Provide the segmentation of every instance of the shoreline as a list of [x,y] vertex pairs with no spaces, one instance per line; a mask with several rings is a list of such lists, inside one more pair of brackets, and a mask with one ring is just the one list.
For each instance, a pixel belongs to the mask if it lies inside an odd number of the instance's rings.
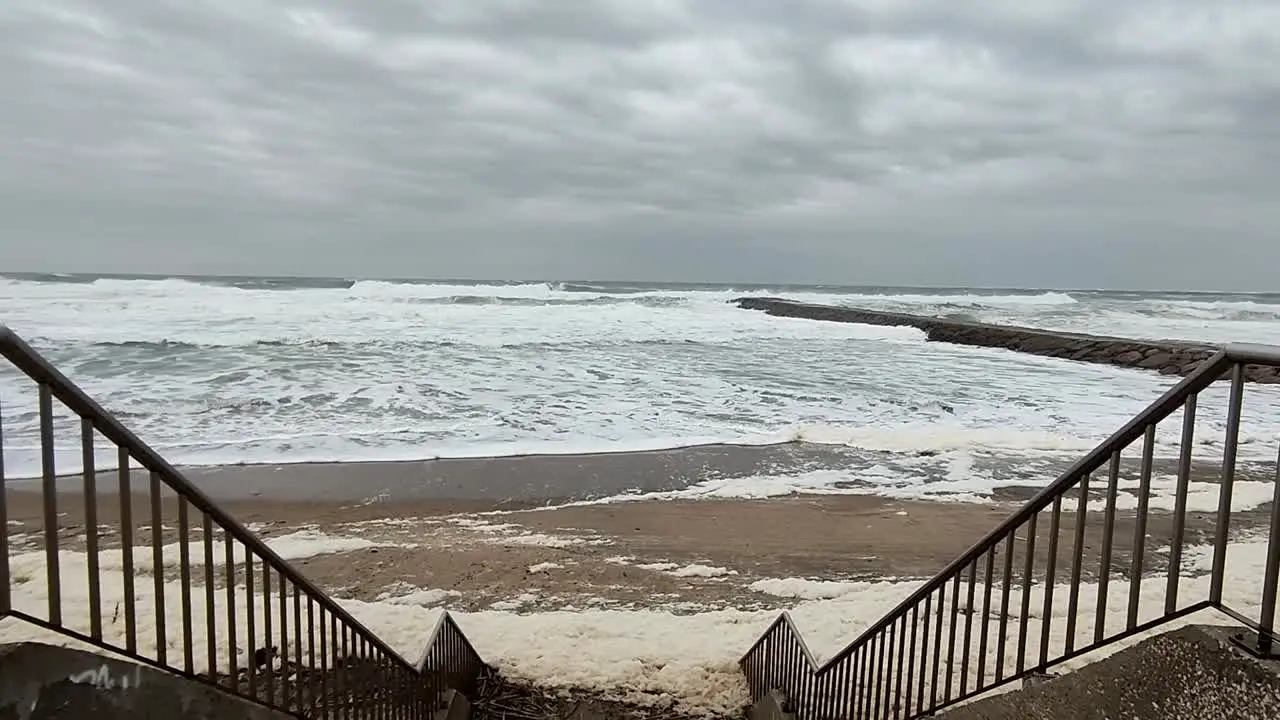
[[[569,455],[538,455],[410,461],[374,461],[178,467],[179,473],[211,500],[238,515],[258,515],[273,505],[311,506],[319,509],[385,506],[412,507],[433,515],[443,512],[481,513],[657,501],[766,500],[802,496],[865,496],[889,500],[991,505],[1026,502],[1080,458],[1078,453],[1044,451],[1028,454],[1014,450],[976,449],[958,458],[953,453],[868,450],[846,445],[797,441],[763,446],[709,445],[669,450]],[[1151,499],[1158,504],[1175,489],[1178,458],[1157,454],[1152,465]],[[1194,455],[1190,479],[1195,493],[1213,492],[1221,467],[1218,453]],[[1267,459],[1238,457],[1236,477],[1241,491],[1255,497],[1259,483],[1269,483]],[[73,510],[82,503],[83,475],[67,471],[54,481],[60,505]],[[1140,465],[1134,449],[1122,458],[1119,497],[1128,503],[1136,489]],[[100,501],[116,502],[120,482],[115,468],[97,468],[94,487]],[[40,478],[7,479],[4,487],[12,495],[37,495],[44,485]],[[145,502],[149,484],[146,471],[134,465],[128,477],[135,503]],[[174,493],[166,487],[161,496],[172,499]],[[1097,502],[1098,486],[1090,492]]]
[[[513,509],[596,500],[629,494],[679,491],[711,479],[800,474],[813,471],[849,469],[859,452],[856,448],[794,441],[767,445],[713,444],[672,449],[564,455],[535,455],[409,460],[278,463],[177,467],[181,473],[214,501],[227,504],[251,501],[359,503],[384,500],[419,503],[440,502],[487,503],[497,509]],[[116,493],[116,469],[97,469],[99,494]],[[69,472],[57,478],[59,493],[75,494],[82,485],[81,474]],[[7,487],[12,491],[39,491],[41,478],[8,478]],[[130,472],[135,494],[145,488],[145,472],[137,467]]]
[[[1010,350],[1040,356],[1151,371],[1164,375],[1188,375],[1196,370],[1202,362],[1218,352],[1220,346],[1186,341],[1132,339],[980,322],[840,306],[821,305],[768,297],[741,297],[730,301],[740,308],[764,312],[772,316],[868,325],[913,327],[925,332],[927,341]],[[1245,373],[1246,381],[1270,384],[1280,383],[1280,367],[1248,366]]]

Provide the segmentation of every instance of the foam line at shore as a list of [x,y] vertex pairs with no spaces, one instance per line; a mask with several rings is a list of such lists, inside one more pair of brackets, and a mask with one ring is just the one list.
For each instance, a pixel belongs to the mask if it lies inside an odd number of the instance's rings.
[[[1119,338],[977,322],[856,308],[803,303],[779,298],[743,297],[733,301],[741,308],[761,311],[773,316],[879,326],[906,326],[922,330],[929,341],[993,348],[1002,348],[1035,355],[1155,371],[1165,375],[1188,375],[1219,349],[1215,346],[1175,341],[1159,341]],[[1262,383],[1280,383],[1280,367],[1249,367],[1246,372],[1246,380]]]

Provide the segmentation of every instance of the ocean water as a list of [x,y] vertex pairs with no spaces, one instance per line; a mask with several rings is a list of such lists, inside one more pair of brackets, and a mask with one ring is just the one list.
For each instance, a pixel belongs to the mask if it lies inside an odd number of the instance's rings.
[[[730,298],[752,294],[1132,337],[1280,343],[1280,294],[1261,295],[811,287],[679,286],[591,283],[459,283],[271,278],[142,278],[0,275],[0,321],[11,327],[172,462],[189,465],[419,459],[644,450],[717,443],[766,444],[799,441],[852,449],[849,472],[905,473],[895,484],[912,485],[911,472],[980,489],[996,479],[975,469],[991,458],[1073,458],[1098,443],[1178,380],[1156,374],[985,349],[926,343],[920,331],[778,318],[733,307]],[[33,386],[6,365],[0,372],[6,471],[12,477],[38,474],[38,420]],[[1280,432],[1280,387],[1250,387],[1243,432],[1246,454],[1271,455]],[[1200,402],[1206,448],[1220,428],[1225,391],[1214,388]],[[76,469],[80,452],[73,422],[60,422],[59,469]],[[1176,439],[1176,428],[1160,437],[1163,448]]]

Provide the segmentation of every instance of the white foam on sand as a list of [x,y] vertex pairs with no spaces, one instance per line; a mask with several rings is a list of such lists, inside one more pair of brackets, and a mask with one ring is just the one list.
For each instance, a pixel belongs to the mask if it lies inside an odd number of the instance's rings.
[[[380,547],[405,546],[373,541],[366,538],[336,536],[312,529],[305,529],[281,536],[264,538],[264,543],[283,559],[289,561],[331,554],[339,554]],[[45,555],[43,551],[16,554],[10,557],[11,572],[16,576],[43,574],[45,565]],[[135,546],[130,549],[134,573],[153,573],[155,568],[153,550],[150,546]],[[124,551],[120,548],[99,550],[98,561],[101,571],[122,571],[124,567]],[[161,546],[161,563],[164,568],[177,568],[181,564],[182,543],[169,543]],[[202,564],[204,545],[200,540],[186,542],[187,553],[192,562]],[[225,547],[220,540],[213,544],[213,566],[224,567],[226,559]],[[244,545],[236,542],[233,546],[233,562],[238,568],[246,562],[246,550]],[[82,562],[83,552],[59,551],[59,557],[70,563]],[[261,559],[255,559],[255,565],[260,567]]]
[[[746,701],[746,689],[736,662],[778,613],[727,608],[689,614],[676,608],[559,610],[521,614],[514,610],[540,598],[530,593],[486,611],[454,614],[482,657],[509,675],[551,687],[571,686],[610,692],[631,700],[652,702],[663,696],[678,699],[685,707],[732,713]],[[790,610],[811,649],[821,658],[829,657],[911,593],[919,581],[827,582],[787,578],[754,582],[752,589],[798,600]],[[415,591],[378,601],[340,600],[340,604],[407,658],[417,659],[440,610],[415,601],[444,591]],[[1224,600],[1229,606],[1252,616],[1258,612],[1267,544],[1252,537],[1232,545],[1228,554]],[[86,557],[80,553],[62,553],[64,623],[82,631],[88,631]],[[28,554],[14,571],[13,598],[15,609],[43,618],[47,608],[43,566]],[[124,592],[122,574],[112,567],[102,573],[103,636],[122,644],[123,620],[119,607]],[[135,583],[140,653],[154,655],[156,646],[155,597],[150,576]],[[1183,606],[1207,597],[1208,577],[1201,573],[1212,554],[1204,548],[1187,548],[1186,576],[1180,581]],[[164,584],[167,633],[162,637],[170,659],[181,658],[181,607],[181,587],[172,579]],[[1124,627],[1130,584],[1117,577],[1110,582],[1105,618],[1109,633]],[[1150,577],[1141,582],[1139,623],[1159,615],[1164,608],[1164,577]],[[1079,645],[1091,639],[1098,587],[1092,584],[1079,588],[1080,615],[1075,629]],[[1058,587],[1050,623],[1050,655],[1060,652],[1064,643],[1068,588]],[[70,641],[12,620],[0,623],[0,643],[32,639],[66,644]],[[1025,622],[1030,640],[1026,657],[1038,655],[1044,586],[1031,588],[1031,612]],[[225,591],[215,593],[215,643],[225,655]],[[249,612],[243,591],[236,594],[240,663],[244,662],[247,634],[243,625]],[[206,638],[203,620],[195,623],[192,648],[197,671],[204,670]],[[1015,662],[1019,618],[1012,617],[1006,629],[1005,667]],[[204,592],[197,587],[190,597],[195,618],[204,618]],[[261,597],[252,602],[260,645],[264,641]],[[1011,594],[1010,612],[1019,614],[1021,589]],[[993,621],[987,648],[994,656],[997,623]],[[983,617],[980,592],[975,615],[961,613],[958,620]],[[993,619],[999,613],[1000,595],[997,587],[991,605]],[[1182,621],[1223,622],[1216,615]],[[1097,657],[1072,660],[1066,667],[1077,666]],[[973,622],[975,648],[981,624]],[[995,665],[990,656],[985,668],[990,675]],[[975,677],[977,662],[970,662],[970,674]]]
[[662,573],[681,578],[722,578],[739,575],[738,571],[723,567],[719,567],[696,563],[683,566],[674,562],[655,562],[639,564],[634,563],[634,558],[621,556],[605,558],[605,562],[622,565],[632,565],[639,569]]
[[478,540],[483,543],[505,546],[542,547],[560,549],[584,545],[596,545],[609,544],[610,539],[597,537],[583,537],[579,535],[567,534],[556,535],[531,532],[521,525],[509,523],[494,523],[470,515],[447,517],[445,521],[465,530],[484,534]]
[[[633,502],[697,500],[749,500],[801,495],[871,495],[889,499],[973,503],[992,503],[991,491],[1004,486],[1024,486],[1026,481],[1014,479],[1001,483],[973,467],[973,457],[964,451],[956,451],[949,457],[934,456],[912,460],[897,459],[893,468],[881,464],[855,470],[827,469],[780,475],[767,474],[709,479],[678,490],[641,493],[626,493],[604,498],[574,502],[555,507],[568,507]],[[1233,492],[1233,511],[1249,511],[1272,501],[1274,483],[1236,480]],[[1169,473],[1151,477],[1150,509],[1173,511],[1177,492],[1177,477]],[[1212,512],[1217,510],[1219,486],[1215,483],[1191,482],[1189,486],[1188,512]],[[1125,475],[1118,482],[1117,509],[1136,509],[1139,479]],[[922,475],[911,470],[913,462],[919,465],[942,462],[948,468],[943,479],[926,482]],[[1106,490],[1106,477],[1095,476],[1090,487],[1095,493]],[[1100,511],[1105,508],[1105,500],[1091,500],[1089,510]]]
[[385,592],[376,597],[377,601],[398,605],[429,607],[437,606],[449,599],[458,595],[456,591],[437,589],[429,589],[413,588],[401,593]]
[[[1233,483],[1232,498],[1232,512],[1253,510],[1273,500],[1274,483],[1238,480]],[[1217,483],[1190,482],[1188,486],[1187,512],[1217,512],[1219,503],[1220,487]],[[1152,478],[1148,502],[1149,508],[1154,510],[1174,511],[1177,497],[1176,476],[1164,475]],[[1131,478],[1122,478],[1118,484],[1119,491],[1116,498],[1116,507],[1119,511],[1137,509],[1139,496],[1139,480]],[[1106,502],[1103,498],[1089,501],[1089,511],[1100,512],[1105,509]],[[1105,489],[1105,484],[1095,479],[1093,489]]]
[[682,578],[691,578],[695,577],[706,578],[713,578],[724,577],[738,574],[737,571],[722,567],[717,567],[700,564],[692,564],[686,566],[677,568],[669,571],[670,575]]

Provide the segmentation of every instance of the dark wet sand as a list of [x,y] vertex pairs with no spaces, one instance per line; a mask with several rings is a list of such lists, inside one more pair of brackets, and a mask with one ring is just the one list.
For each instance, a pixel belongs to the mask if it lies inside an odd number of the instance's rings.
[[[765,475],[796,475],[819,470],[842,470],[849,476],[835,485],[840,490],[873,494],[883,485],[859,479],[859,469],[880,466],[894,470],[900,462],[903,477],[926,483],[949,479],[944,457],[933,462],[938,453],[888,453],[841,446],[797,442],[763,446],[716,445],[644,452],[447,459],[409,461],[226,466],[182,468],[183,475],[219,504],[239,507],[263,501],[342,506],[385,502],[451,506],[456,509],[519,509],[612,497],[628,493],[649,493],[679,490],[707,480]],[[1066,454],[1031,458],[975,451],[972,469],[999,485],[990,495],[996,501],[1022,501],[1051,482],[1078,457]],[[1198,458],[1192,472],[1194,480],[1214,482],[1220,473],[1219,458]],[[117,472],[102,469],[96,477],[99,495],[112,495],[118,490]],[[59,492],[74,496],[84,484],[80,475],[59,477]],[[1244,480],[1259,472],[1274,473],[1268,463],[1255,467],[1242,461],[1236,475]],[[1157,477],[1176,474],[1176,460],[1158,458],[1153,469]],[[7,480],[8,488],[19,491],[40,491],[40,480]],[[134,493],[147,492],[147,473],[134,468],[130,483]],[[1136,448],[1126,452],[1123,477],[1137,477]],[[1105,485],[1105,467],[1093,481],[1095,496]]]
[[[339,503],[348,504],[377,501],[466,503],[479,501],[490,507],[526,507],[607,497],[627,492],[656,492],[680,489],[712,478],[800,472],[848,467],[854,450],[838,446],[794,443],[764,446],[713,445],[661,451],[570,455],[535,455],[514,457],[447,459],[416,461],[258,465],[182,468],[183,474],[216,501],[233,503],[250,500]],[[115,471],[100,472],[99,492],[116,492]],[[83,482],[78,475],[59,478],[60,489],[74,493]],[[38,489],[39,480],[10,480],[9,487],[20,490]],[[132,481],[136,492],[145,490],[146,474],[135,469]]]

